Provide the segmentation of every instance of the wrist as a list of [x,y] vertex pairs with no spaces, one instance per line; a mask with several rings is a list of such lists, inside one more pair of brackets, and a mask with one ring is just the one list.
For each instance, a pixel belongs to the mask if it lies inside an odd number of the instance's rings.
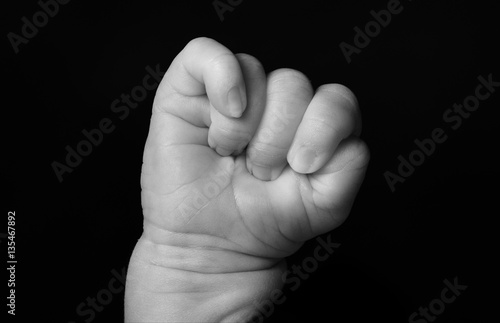
[[[138,242],[131,258],[127,275],[125,302],[125,322],[243,322],[250,319],[258,302],[269,297],[275,289],[280,289],[283,284],[281,278],[286,266],[284,261],[264,259],[251,259],[256,257],[244,255],[228,257],[222,250],[201,250],[193,248],[159,245],[143,237]],[[240,258],[240,266],[233,266],[234,259]],[[242,264],[252,263],[257,263],[244,269]],[[222,262],[227,260],[229,265]]]

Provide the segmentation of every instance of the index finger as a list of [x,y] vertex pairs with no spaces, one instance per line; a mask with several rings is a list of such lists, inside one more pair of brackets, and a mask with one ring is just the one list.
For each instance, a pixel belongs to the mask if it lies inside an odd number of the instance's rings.
[[[160,85],[157,93],[164,93],[168,94],[174,92],[181,95],[190,97],[207,95],[210,102],[215,109],[225,116],[230,117],[240,117],[244,111],[247,103],[245,87],[241,69],[237,59],[231,51],[221,44],[210,38],[200,37],[189,42],[173,61],[165,75]],[[185,111],[192,116],[193,111]],[[167,105],[166,110],[171,109]],[[188,109],[197,107],[185,107]],[[175,111],[181,114],[182,111]]]

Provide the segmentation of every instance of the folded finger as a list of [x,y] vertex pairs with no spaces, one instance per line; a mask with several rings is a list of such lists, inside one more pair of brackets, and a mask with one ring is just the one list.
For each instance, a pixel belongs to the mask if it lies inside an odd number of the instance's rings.
[[361,129],[361,118],[356,98],[352,92],[344,86],[339,84],[328,84],[320,87],[315,94],[307,109],[297,130],[291,147],[287,155],[287,159],[293,170],[299,173],[307,174],[315,172],[323,166],[331,157],[342,140],[353,134],[359,134]]

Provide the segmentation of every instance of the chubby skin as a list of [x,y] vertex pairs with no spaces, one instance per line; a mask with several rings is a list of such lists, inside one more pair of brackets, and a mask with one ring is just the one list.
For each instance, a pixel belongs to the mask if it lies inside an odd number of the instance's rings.
[[175,58],[165,75],[156,93],[148,138],[145,146],[141,179],[144,231],[135,248],[129,264],[126,289],[125,322],[243,322],[251,317],[255,300],[267,298],[272,290],[280,287],[284,266],[283,258],[292,254],[307,240],[335,228],[346,219],[363,178],[369,159],[368,147],[357,137],[361,130],[361,119],[356,99],[350,90],[339,84],[324,84],[314,92],[308,80],[302,73],[289,69],[276,70],[266,76],[260,62],[250,55],[234,53],[212,39],[198,38],[191,41]]

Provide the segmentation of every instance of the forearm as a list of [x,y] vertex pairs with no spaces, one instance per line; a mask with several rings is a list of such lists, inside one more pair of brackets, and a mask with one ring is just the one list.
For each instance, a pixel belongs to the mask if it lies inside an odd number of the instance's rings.
[[[127,275],[125,302],[125,322],[227,322],[236,323],[248,321],[252,316],[257,302],[270,297],[273,290],[281,288],[282,283],[281,276],[284,270],[284,261],[269,268],[258,270],[242,272],[218,273],[205,273],[202,269],[195,271],[185,270],[164,266],[163,259],[166,255],[160,255],[142,238],[138,243],[131,258]],[[176,259],[181,259],[177,254]]]

